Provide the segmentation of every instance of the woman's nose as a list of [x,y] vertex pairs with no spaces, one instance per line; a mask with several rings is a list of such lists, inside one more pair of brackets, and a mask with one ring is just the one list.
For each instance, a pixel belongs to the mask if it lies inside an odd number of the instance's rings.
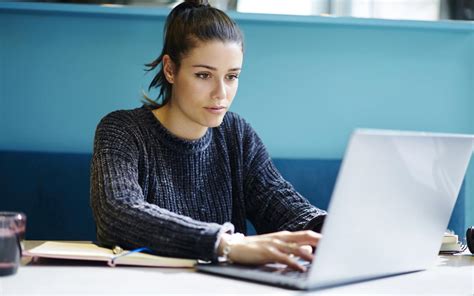
[[212,98],[215,99],[221,100],[226,98],[226,86],[224,82],[220,80],[218,81],[217,81],[213,91]]

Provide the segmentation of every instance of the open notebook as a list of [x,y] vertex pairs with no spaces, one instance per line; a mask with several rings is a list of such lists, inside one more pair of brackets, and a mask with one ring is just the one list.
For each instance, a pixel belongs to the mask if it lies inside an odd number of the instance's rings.
[[40,258],[50,258],[59,259],[78,260],[101,261],[107,262],[108,266],[123,265],[159,267],[193,267],[197,260],[157,256],[138,252],[144,249],[131,250],[133,251],[121,250],[119,252],[106,248],[100,247],[92,243],[79,243],[52,241],[48,241],[38,246],[23,252],[24,256]]

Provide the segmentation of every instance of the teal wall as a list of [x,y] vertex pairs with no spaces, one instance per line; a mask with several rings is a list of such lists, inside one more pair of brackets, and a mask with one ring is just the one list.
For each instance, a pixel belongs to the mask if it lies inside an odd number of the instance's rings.
[[[452,22],[439,23],[404,21],[363,20],[339,18],[251,15],[232,14],[243,29],[246,38],[245,61],[239,91],[232,109],[248,119],[260,134],[272,155],[279,157],[341,157],[350,132],[357,127],[421,130],[441,132],[474,133],[474,23]],[[94,129],[101,117],[112,110],[140,106],[140,91],[146,88],[152,76],[143,72],[144,65],[160,53],[163,25],[168,10],[145,8],[116,8],[80,5],[0,3],[0,149],[91,152]],[[467,179],[467,224],[474,224],[474,169],[472,164]]]

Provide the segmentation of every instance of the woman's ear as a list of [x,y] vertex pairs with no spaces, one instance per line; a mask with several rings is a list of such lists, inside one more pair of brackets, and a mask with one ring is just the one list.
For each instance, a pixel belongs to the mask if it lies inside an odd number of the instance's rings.
[[171,84],[175,83],[174,82],[174,78],[175,72],[176,67],[174,63],[171,59],[169,55],[165,54],[162,59],[163,67],[163,72],[165,76],[165,79]]

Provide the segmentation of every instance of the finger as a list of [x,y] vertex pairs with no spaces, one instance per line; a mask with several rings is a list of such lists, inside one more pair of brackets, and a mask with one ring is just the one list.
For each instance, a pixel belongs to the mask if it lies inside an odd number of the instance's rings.
[[288,267],[298,271],[305,272],[307,268],[299,264],[292,258],[288,255],[279,251],[278,249],[274,248],[269,248],[270,253],[273,258],[271,259],[275,262],[284,264],[288,266]]
[[313,257],[312,252],[309,252],[296,243],[287,243],[280,240],[275,240],[271,242],[274,244],[274,245],[280,252],[297,256],[303,259],[308,261],[312,261]]
[[313,231],[309,230],[304,230],[306,231],[286,232],[280,232],[276,233],[276,238],[288,242],[293,242],[297,243],[301,245],[302,244],[313,246],[317,246],[322,237],[322,235]]
[[304,245],[300,246],[300,249],[303,251],[301,252],[305,252],[309,254],[313,254],[313,248],[309,245]]
[[312,253],[308,253],[304,248],[301,248],[301,246],[295,243],[290,243],[288,247],[288,253],[296,256],[304,260],[308,261],[312,261],[313,259],[313,255]]

